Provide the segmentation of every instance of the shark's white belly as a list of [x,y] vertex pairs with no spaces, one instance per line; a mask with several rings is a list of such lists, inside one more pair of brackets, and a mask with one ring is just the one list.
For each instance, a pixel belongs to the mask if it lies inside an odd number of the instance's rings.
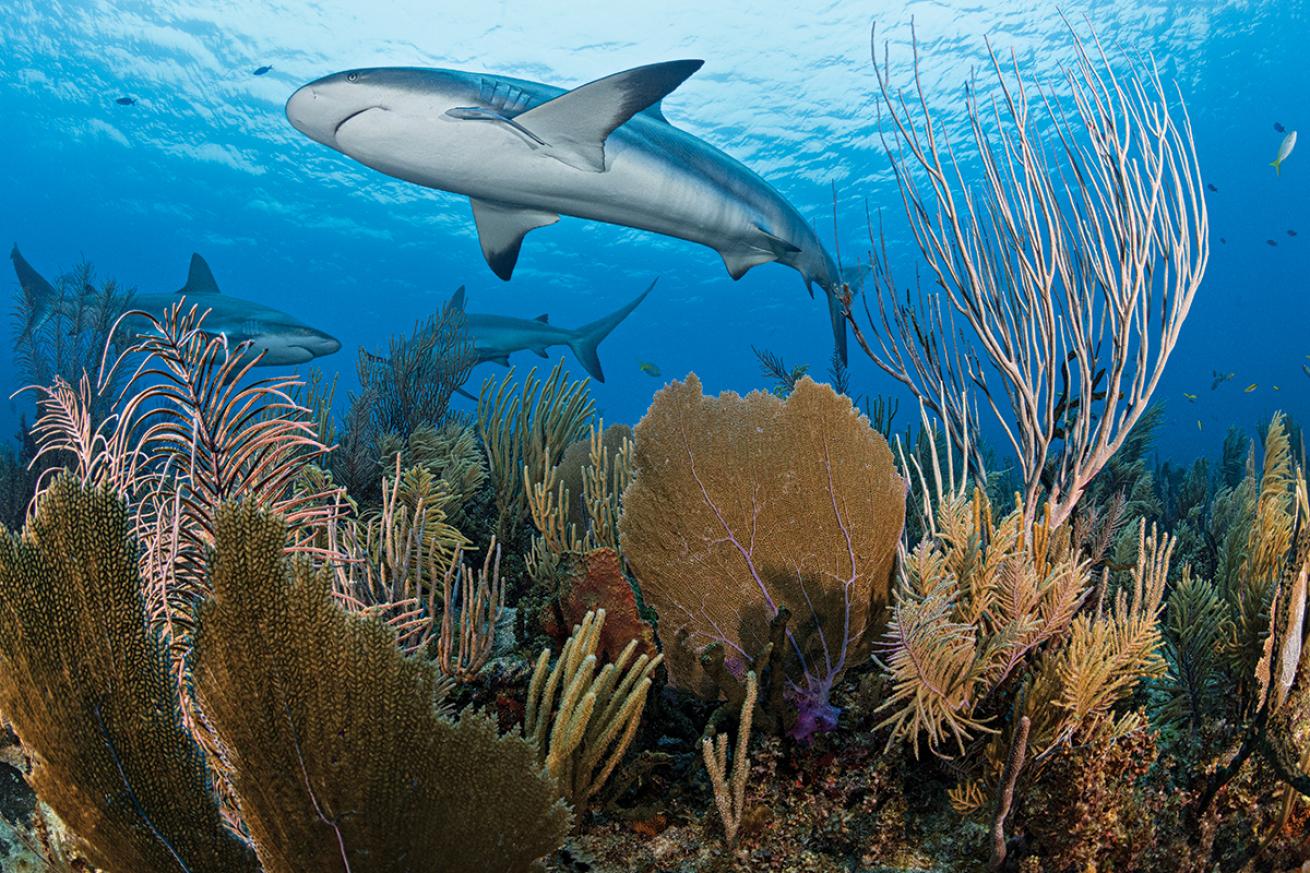
[[508,126],[494,122],[461,120],[439,117],[416,124],[414,118],[395,117],[379,108],[346,122],[337,133],[337,147],[358,161],[387,174],[417,184],[482,200],[634,227],[698,242],[722,251],[748,245],[762,219],[759,206],[723,184],[621,135],[611,136],[606,146],[606,171],[582,171],[553,158]]

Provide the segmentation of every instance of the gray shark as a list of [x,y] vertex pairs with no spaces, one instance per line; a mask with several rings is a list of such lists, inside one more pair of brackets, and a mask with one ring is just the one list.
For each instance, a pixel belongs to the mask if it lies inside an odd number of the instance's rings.
[[440,69],[378,68],[338,72],[299,88],[286,103],[287,118],[302,133],[376,170],[412,183],[469,196],[484,257],[497,276],[509,280],[527,231],[556,222],[561,214],[643,229],[704,244],[718,251],[734,280],[758,264],[775,261],[799,270],[810,290],[815,282],[826,291],[837,350],[845,360],[845,327],[836,265],[806,219],[764,179],[718,149],[668,123],[659,102],[703,65],[699,60],[678,60],[635,68],[568,90],[505,76]]
[[[598,382],[605,382],[597,350],[598,346],[647,296],[655,286],[654,280],[647,289],[623,307],[610,314],[576,329],[560,327],[550,324],[546,314],[530,319],[465,312],[467,328],[473,340],[479,363],[491,361],[508,366],[508,356],[516,351],[530,350],[541,357],[547,357],[547,349],[553,346],[568,346],[591,377]],[[447,304],[448,309],[464,310],[465,305],[465,290],[462,285]]]
[[[284,366],[305,363],[317,357],[335,353],[342,346],[337,339],[324,332],[311,327],[285,312],[247,300],[221,294],[209,266],[199,254],[193,254],[186,284],[175,293],[134,293],[127,298],[125,311],[136,309],[158,315],[184,295],[188,302],[196,304],[201,311],[208,310],[202,327],[209,334],[224,334],[234,344],[251,341],[250,354],[263,354],[257,364],[263,366]],[[29,303],[30,321],[24,327],[24,335],[30,335],[57,313],[62,297],[26,260],[15,245],[11,254],[18,280]]]

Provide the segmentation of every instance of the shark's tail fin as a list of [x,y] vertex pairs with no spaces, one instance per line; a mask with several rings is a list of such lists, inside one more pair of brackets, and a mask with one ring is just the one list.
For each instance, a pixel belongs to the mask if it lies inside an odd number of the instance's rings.
[[625,306],[606,316],[581,327],[576,330],[569,342],[571,349],[589,375],[598,382],[604,382],[603,372],[597,351],[598,346],[646,297],[655,286],[657,279],[643,292]]
[[25,301],[26,318],[21,335],[23,339],[29,338],[37,331],[54,315],[58,302],[58,295],[53,286],[38,273],[23,256],[15,244],[11,252],[11,258]]

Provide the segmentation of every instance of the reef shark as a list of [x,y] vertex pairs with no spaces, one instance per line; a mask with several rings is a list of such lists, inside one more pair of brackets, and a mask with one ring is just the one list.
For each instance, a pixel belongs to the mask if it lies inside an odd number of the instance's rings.
[[[263,366],[282,366],[299,364],[339,351],[341,344],[337,339],[300,321],[292,315],[258,303],[222,294],[206,261],[197,253],[193,253],[186,284],[175,293],[134,293],[126,297],[124,311],[139,310],[158,315],[183,296],[202,311],[209,310],[202,325],[206,333],[224,335],[234,344],[250,341],[250,354],[263,354],[257,364]],[[29,337],[58,312],[60,306],[67,303],[62,295],[32,267],[15,245],[10,253],[20,285],[29,303],[30,318],[22,332]]]
[[484,258],[500,279],[510,279],[526,232],[556,222],[561,214],[643,229],[703,244],[717,250],[734,280],[759,264],[775,261],[799,270],[810,290],[815,282],[826,291],[837,350],[846,359],[845,327],[837,267],[809,223],[775,188],[735,159],[666,121],[659,102],[703,65],[701,60],[679,60],[633,68],[569,90],[500,75],[428,68],[373,68],[338,72],[302,86],[288,100],[285,111],[291,124],[305,135],[383,173],[424,186],[469,196]]
[[[560,345],[568,346],[591,377],[598,382],[605,382],[597,350],[598,346],[647,296],[655,286],[654,280],[649,287],[629,303],[612,313],[576,329],[560,327],[550,324],[547,313],[531,319],[465,312],[467,329],[473,340],[479,363],[491,361],[508,367],[508,356],[516,351],[530,350],[541,357],[547,357],[547,348]],[[462,285],[447,304],[447,309],[465,310],[465,290]]]

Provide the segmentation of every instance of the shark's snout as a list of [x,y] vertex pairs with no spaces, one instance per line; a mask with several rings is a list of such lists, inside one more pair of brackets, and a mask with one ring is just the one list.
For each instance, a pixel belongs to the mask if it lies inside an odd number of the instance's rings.
[[358,71],[338,73],[311,82],[296,90],[288,100],[285,109],[288,120],[296,129],[317,142],[334,147],[336,134],[344,123],[378,105],[374,89],[365,86]]

